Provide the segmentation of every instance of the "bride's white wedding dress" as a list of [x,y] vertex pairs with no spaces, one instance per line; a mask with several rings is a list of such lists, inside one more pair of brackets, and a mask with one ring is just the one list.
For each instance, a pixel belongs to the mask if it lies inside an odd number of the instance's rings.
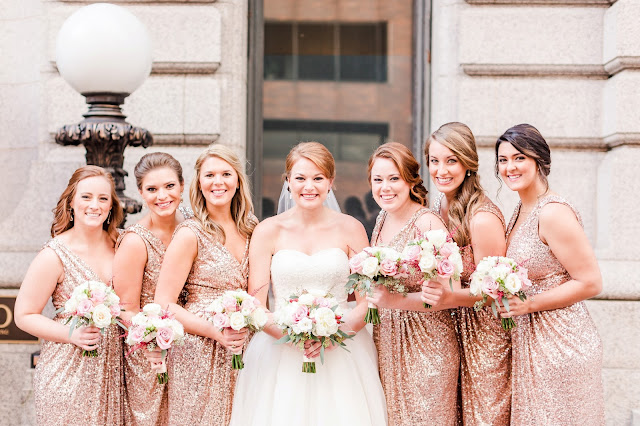
[[[326,352],[324,364],[316,357],[316,374],[302,372],[302,351],[287,344],[275,344],[276,339],[263,332],[256,334],[249,344],[243,356],[245,366],[238,376],[233,404],[231,426],[288,425],[330,426],[345,425],[386,425],[387,417],[385,399],[379,377],[376,350],[371,336],[365,328],[352,338],[345,341],[349,352],[339,348]],[[340,248],[330,248],[309,255],[295,250],[283,249],[273,255],[271,265],[271,276],[277,309],[285,299],[298,290],[313,288],[329,292],[339,301],[342,308],[348,311],[344,288],[349,274],[348,257]]]

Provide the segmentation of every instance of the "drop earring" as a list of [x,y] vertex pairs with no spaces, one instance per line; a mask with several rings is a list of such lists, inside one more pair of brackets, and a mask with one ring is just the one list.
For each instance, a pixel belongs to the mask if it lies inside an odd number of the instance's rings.
[[70,215],[70,222],[73,222],[74,220],[74,213],[73,209],[69,209]]
[[110,210],[106,221],[108,225],[109,223],[110,225],[111,216],[111,212]]
[[471,171],[469,170],[468,169],[466,174],[468,177],[471,176]]

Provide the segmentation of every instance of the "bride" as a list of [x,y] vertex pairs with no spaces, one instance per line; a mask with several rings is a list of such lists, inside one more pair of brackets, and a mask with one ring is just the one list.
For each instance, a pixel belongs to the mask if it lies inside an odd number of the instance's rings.
[[[335,164],[331,153],[319,142],[305,142],[293,147],[286,159],[286,175],[291,199],[295,204],[290,210],[264,221],[255,228],[250,247],[249,293],[254,294],[266,306],[268,283],[272,282],[276,308],[280,307],[285,299],[297,290],[314,288],[330,292],[347,312],[342,330],[355,336],[345,341],[348,351],[330,345],[325,350],[324,365],[316,358],[316,374],[302,372],[302,350],[289,344],[274,344],[284,334],[272,321],[250,341],[244,355],[245,368],[239,374],[234,397],[231,425],[278,425],[289,424],[316,425],[385,425],[387,417],[385,400],[378,373],[377,357],[371,335],[363,329],[367,303],[357,295],[357,306],[351,311],[346,310],[346,295],[344,289],[349,273],[348,254],[362,250],[368,243],[364,227],[356,219],[323,206],[335,178]],[[307,342],[303,355],[311,358],[319,357],[320,344]]]

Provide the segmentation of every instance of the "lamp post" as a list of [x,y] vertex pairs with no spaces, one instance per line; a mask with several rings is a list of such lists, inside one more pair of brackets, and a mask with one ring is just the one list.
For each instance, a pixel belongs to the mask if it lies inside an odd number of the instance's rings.
[[56,49],[56,64],[61,75],[73,89],[85,96],[89,108],[81,122],[64,126],[56,133],[55,142],[61,145],[84,145],[86,149],[86,164],[102,166],[114,177],[117,193],[122,203],[125,214],[139,212],[142,206],[139,202],[124,195],[125,186],[124,177],[129,174],[123,169],[124,151],[127,146],[150,146],[153,142],[153,137],[146,129],[134,126],[126,122],[120,106],[124,103],[125,98],[138,88],[150,73],[152,61],[151,54],[151,41],[144,26],[133,14],[121,7],[105,3],[97,3],[79,9],[64,22],[58,34]]

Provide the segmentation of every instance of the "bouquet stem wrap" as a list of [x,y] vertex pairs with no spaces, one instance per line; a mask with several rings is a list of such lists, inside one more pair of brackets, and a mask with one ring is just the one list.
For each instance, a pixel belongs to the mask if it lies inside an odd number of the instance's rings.
[[162,362],[160,367],[158,367],[157,374],[157,379],[159,384],[164,384],[168,383],[169,379],[169,377],[167,371],[166,362],[167,350],[162,350]]
[[303,359],[302,372],[305,373],[316,373],[316,367],[315,363],[313,359],[309,358],[304,355],[303,354]]
[[369,323],[375,325],[380,324],[380,320],[379,313],[378,309],[376,305],[370,302],[368,302],[368,308],[364,321],[366,322],[364,323]]

